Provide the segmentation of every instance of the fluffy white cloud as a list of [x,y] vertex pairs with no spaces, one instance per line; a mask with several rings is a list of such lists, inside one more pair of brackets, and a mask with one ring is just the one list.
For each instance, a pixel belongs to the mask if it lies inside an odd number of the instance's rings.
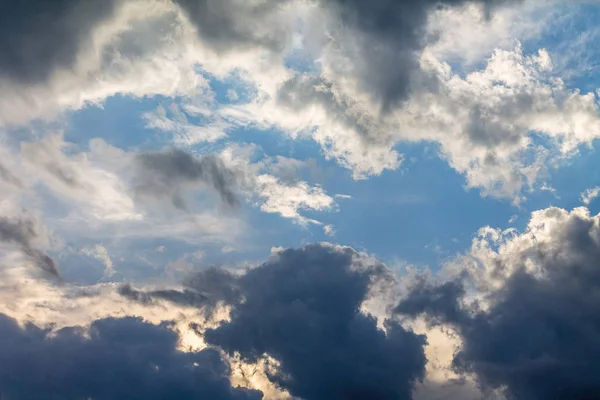
[[593,188],[587,189],[580,195],[580,200],[586,205],[588,205],[595,199],[600,195],[600,186],[599,188],[598,186]]
[[[241,178],[242,187],[250,201],[257,205],[263,212],[277,213],[298,223],[304,225],[308,223],[320,224],[320,222],[306,217],[301,214],[302,210],[319,211],[330,211],[336,206],[335,200],[330,196],[319,186],[311,186],[305,181],[298,179],[290,179],[290,173],[295,178],[295,169],[305,164],[298,160],[280,157],[273,159],[268,157],[258,162],[251,163],[250,159],[256,151],[255,147],[231,146],[224,150],[222,154],[227,164],[241,173]],[[273,174],[281,175],[283,179],[279,177]]]

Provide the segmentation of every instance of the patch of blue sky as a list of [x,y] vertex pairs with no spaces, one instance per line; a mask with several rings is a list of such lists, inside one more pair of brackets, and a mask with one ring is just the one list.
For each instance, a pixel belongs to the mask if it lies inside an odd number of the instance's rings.
[[[553,62],[555,74],[565,81],[566,85],[573,89],[577,88],[584,92],[595,91],[600,85],[600,76],[596,73],[600,62],[600,55],[596,50],[596,44],[600,38],[600,29],[597,24],[600,17],[600,10],[595,2],[587,1],[579,2],[565,2],[552,5],[553,13],[556,17],[548,26],[543,29],[543,34],[538,38],[522,42],[525,55],[535,53],[542,48],[547,49]],[[540,20],[544,20],[543,13],[548,13],[547,9],[542,8],[538,11]]]
[[[482,198],[478,189],[465,190],[465,178],[449,167],[447,163],[431,151],[431,144],[423,143],[398,145],[397,150],[405,155],[406,161],[400,170],[386,172],[367,180],[353,181],[348,174],[335,178],[335,192],[350,195],[352,199],[340,199],[340,212],[328,214],[323,222],[334,225],[337,232],[335,240],[374,253],[383,260],[391,261],[400,258],[412,264],[427,266],[437,269],[442,261],[456,252],[465,250],[470,246],[472,237],[480,227],[489,224],[493,226],[507,226],[507,222],[514,213],[514,208],[509,202],[490,198]],[[325,184],[328,190],[333,189]]]
[[158,147],[163,140],[160,136],[168,136],[163,132],[157,132],[146,128],[146,122],[141,116],[145,113],[155,110],[159,104],[173,102],[168,98],[160,96],[149,97],[141,99],[123,95],[117,95],[109,98],[100,106],[92,105],[69,113],[64,134],[65,140],[73,143],[82,149],[86,149],[90,140],[94,138],[101,138],[111,145],[127,151],[146,150]]
[[[555,188],[559,198],[553,199],[551,205],[569,209],[583,205],[580,199],[580,194],[586,190],[600,185],[600,159],[597,148],[600,144],[597,139],[592,147],[585,146],[581,147],[577,156],[572,158],[553,173],[549,183]],[[600,212],[600,204],[597,200],[590,203],[590,211],[594,214]],[[542,204],[534,204],[530,207],[539,209]]]

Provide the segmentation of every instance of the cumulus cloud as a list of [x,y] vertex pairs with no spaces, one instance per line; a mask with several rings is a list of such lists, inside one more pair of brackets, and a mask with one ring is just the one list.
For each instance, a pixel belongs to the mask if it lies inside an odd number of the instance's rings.
[[207,398],[220,399],[262,399],[262,392],[232,387],[229,381],[230,367],[215,349],[207,349],[197,352],[182,352],[178,350],[178,335],[167,324],[153,325],[138,318],[111,318],[95,320],[87,329],[80,327],[67,327],[54,332],[29,323],[24,327],[5,315],[0,315],[0,329],[3,339],[0,345],[0,393],[7,398],[39,399],[51,396],[67,399],[93,398],[104,399],[124,398],[141,399]]
[[[144,293],[149,297],[204,306],[207,296],[224,301],[231,308],[230,319],[203,333],[206,342],[220,347],[232,356],[238,353],[245,362],[253,364],[270,357],[274,360],[267,370],[267,377],[276,385],[286,390],[293,396],[306,399],[335,398],[386,398],[410,399],[414,384],[423,378],[425,362],[423,351],[424,338],[391,321],[385,321],[385,332],[379,328],[374,317],[364,314],[360,310],[362,303],[369,298],[371,289],[377,282],[391,278],[387,269],[369,257],[351,249],[325,244],[315,244],[299,249],[287,249],[274,253],[269,261],[238,276],[229,273],[212,271],[208,277],[203,273],[194,276],[188,284],[189,289],[176,294],[172,292]],[[145,303],[146,297],[133,296],[128,288],[123,294]],[[190,295],[190,289],[197,294],[205,292],[205,296]]]
[[[338,75],[349,72],[353,75],[357,89],[368,94],[384,111],[396,107],[401,101],[405,100],[416,85],[421,85],[430,78],[420,76],[419,53],[427,43],[427,21],[429,12],[440,6],[454,6],[466,3],[460,0],[438,1],[433,0],[415,1],[401,1],[379,0],[374,2],[365,3],[360,1],[323,1],[325,5],[330,7],[332,12],[339,24],[332,34],[338,41],[331,49],[330,57],[349,62],[349,65],[331,64],[328,72]],[[498,0],[496,1],[476,1],[488,7],[508,3],[512,1]],[[435,85],[434,81],[425,83]]]
[[501,389],[508,399],[535,399],[552,397],[569,398],[596,398],[600,393],[600,388],[595,377],[599,368],[598,357],[593,352],[600,337],[600,324],[597,319],[599,278],[597,260],[600,254],[600,222],[598,216],[591,216],[585,207],[569,212],[555,207],[534,212],[525,233],[519,234],[488,229],[475,239],[472,250],[457,262],[468,276],[437,284],[420,280],[397,307],[396,312],[411,316],[425,314],[432,324],[449,324],[456,330],[462,342],[453,360],[453,367],[456,371],[475,374],[480,384],[489,389]]
[[[482,188],[485,194],[518,199],[522,190],[532,188],[553,151],[533,146],[528,132],[542,132],[557,140],[561,155],[573,152],[580,143],[588,143],[596,136],[595,107],[589,96],[568,92],[560,82],[551,84],[538,75],[533,58],[523,57],[512,69],[525,72],[528,85],[505,78],[505,66],[496,65],[461,82],[444,61],[456,36],[454,19],[466,18],[483,32],[475,37],[488,39],[477,57],[487,54],[497,44],[507,47],[506,33],[517,29],[506,21],[522,9],[521,37],[535,9],[518,1],[378,1],[373,3],[330,1],[313,2],[283,1],[184,1],[147,3],[133,0],[113,7],[109,18],[97,26],[89,23],[87,34],[92,38],[89,53],[79,48],[74,68],[56,67],[63,72],[27,90],[7,90],[6,108],[0,104],[0,112],[6,121],[27,119],[23,112],[41,116],[51,109],[78,108],[87,103],[96,103],[118,92],[139,96],[161,94],[172,96],[179,94],[191,98],[207,96],[210,121],[198,125],[187,121],[186,111],[178,110],[174,119],[162,113],[146,115],[150,128],[172,131],[176,140],[188,144],[217,140],[235,126],[277,127],[293,135],[308,134],[323,147],[327,157],[350,169],[357,180],[400,167],[403,158],[394,147],[398,142],[427,140],[437,142],[451,166],[466,176],[469,186]],[[257,89],[257,95],[247,104],[215,106],[205,78],[193,70],[198,62],[211,77],[223,77],[235,72]],[[311,62],[319,60],[308,74],[285,67],[284,58],[297,49]],[[467,92],[483,90],[482,100]],[[522,153],[534,153],[534,163],[522,162],[530,157]],[[549,61],[541,56],[540,63],[547,69]],[[454,108],[463,101],[462,112],[456,113]],[[60,101],[52,107],[45,98]],[[505,84],[499,88],[495,83],[498,77]],[[84,88],[71,96],[73,87]],[[299,44],[294,44],[294,35],[301,37]],[[152,32],[169,32],[158,37]],[[552,116],[554,122],[540,122]],[[511,166],[505,172],[499,165]]]

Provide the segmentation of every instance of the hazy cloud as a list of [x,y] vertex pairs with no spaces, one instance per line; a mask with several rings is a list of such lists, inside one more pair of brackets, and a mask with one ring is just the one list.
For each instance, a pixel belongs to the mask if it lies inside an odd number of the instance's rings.
[[14,217],[0,217],[0,242],[15,244],[21,251],[32,259],[39,268],[57,277],[58,273],[54,260],[44,253],[35,247],[34,241],[42,234],[37,220],[32,215],[24,214],[23,215]]
[[167,197],[175,207],[182,209],[188,209],[183,196],[186,189],[194,185],[205,185],[214,190],[225,204],[231,207],[239,207],[240,201],[236,195],[237,183],[235,172],[228,168],[217,155],[205,155],[197,158],[179,149],[172,149],[156,152],[139,154],[135,159],[135,163],[137,183],[135,187],[136,195],[157,198]]

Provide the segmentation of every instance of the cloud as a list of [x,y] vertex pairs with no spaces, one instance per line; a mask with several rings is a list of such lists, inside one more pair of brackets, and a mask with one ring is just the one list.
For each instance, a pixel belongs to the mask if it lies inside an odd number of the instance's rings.
[[105,399],[113,398],[150,399],[198,398],[231,399],[262,399],[262,392],[232,387],[229,382],[230,366],[220,356],[218,351],[211,349],[186,353],[178,350],[178,335],[166,324],[154,325],[133,317],[100,319],[93,322],[87,330],[80,327],[69,327],[53,332],[31,324],[21,327],[15,320],[0,314],[0,331],[4,339],[0,345],[0,393],[8,398],[39,399],[52,396],[68,399],[92,398]]
[[[146,113],[143,115],[147,128],[155,129],[172,135],[173,141],[176,145],[180,145],[189,146],[203,142],[214,142],[225,137],[227,129],[231,126],[226,122],[218,119],[213,119],[208,122],[197,123],[190,122],[187,113],[176,104],[172,103],[167,109],[162,106],[158,106],[154,112]],[[210,107],[203,111],[203,117],[211,114]]]
[[4,3],[0,9],[0,55],[0,75],[23,84],[34,84],[48,79],[58,68],[69,68],[73,66],[82,47],[90,45],[92,29],[112,16],[116,7],[113,0],[104,1],[100,0],[85,1],[77,0],[61,0],[50,2],[34,0],[26,3]]
[[113,262],[106,248],[103,245],[98,244],[85,248],[80,252],[90,257],[95,258],[103,263],[105,267],[104,274],[105,277],[109,277],[113,276],[116,272],[114,268]]
[[[466,3],[459,0],[436,1],[432,0],[408,1],[379,0],[367,3],[359,1],[339,1],[335,0],[322,2],[330,7],[332,14],[340,23],[332,34],[338,41],[333,49],[339,58],[349,62],[349,66],[332,65],[334,74],[338,75],[349,72],[353,75],[358,89],[367,94],[385,111],[394,108],[407,98],[416,85],[435,85],[435,82],[423,82],[431,79],[420,74],[419,52],[427,45],[427,21],[429,12],[440,6],[454,6]],[[511,2],[506,0],[489,1],[477,1],[487,7]]]
[[237,184],[235,172],[230,170],[217,155],[207,155],[197,158],[179,149],[171,149],[158,152],[142,153],[136,157],[135,163],[137,183],[135,187],[136,195],[143,197],[151,197],[158,198],[167,197],[175,207],[186,210],[187,206],[183,198],[183,193],[186,188],[195,185],[204,185],[214,190],[220,197],[223,203],[231,207],[238,207],[240,202],[235,193]]
[[595,199],[600,195],[600,186],[599,188],[598,186],[593,188],[587,189],[580,195],[580,200],[581,200],[583,204],[588,205]]
[[555,207],[534,212],[526,230],[521,234],[486,229],[474,242],[471,251],[455,262],[467,275],[460,278],[436,284],[422,281],[416,284],[398,306],[397,313],[413,316],[425,314],[433,324],[447,323],[454,327],[462,342],[453,360],[453,368],[458,372],[474,374],[484,388],[502,390],[508,399],[533,399],[553,397],[568,398],[594,398],[600,396],[600,387],[595,378],[600,370],[595,344],[600,338],[600,323],[595,316],[600,312],[598,298],[600,278],[597,262],[600,252],[600,217],[590,215],[587,209],[579,208],[569,212]]
[[318,220],[310,219],[300,213],[304,210],[317,211],[327,211],[335,208],[335,200],[325,192],[321,186],[313,186],[301,179],[291,179],[301,165],[311,167],[311,163],[283,157],[265,157],[257,162],[250,161],[257,154],[257,148],[253,146],[242,146],[232,145],[224,149],[221,155],[226,164],[233,170],[237,171],[239,182],[249,201],[260,207],[261,211],[280,214],[282,217],[291,219],[297,223],[304,225],[309,223],[320,224]]
[[191,27],[181,18],[179,10],[169,1],[149,1],[132,0],[124,2],[102,1],[59,0],[51,3],[35,0],[24,5],[8,4],[2,6],[2,39],[0,45],[2,60],[0,67],[0,126],[22,125],[38,118],[52,119],[67,110],[79,109],[91,104],[100,104],[107,98],[119,93],[132,96],[173,95],[191,92],[198,81],[194,69],[194,50],[185,44],[193,42]]
[[82,151],[73,143],[65,141],[61,133],[52,133],[46,135],[39,140],[20,143],[21,154],[27,176],[26,183],[32,186],[40,182],[62,201],[68,203],[75,203],[79,206],[72,211],[82,213],[90,221],[114,221],[137,220],[142,219],[142,214],[137,211],[133,200],[128,192],[127,172],[131,157],[125,152],[110,145],[100,138],[90,140],[88,144],[89,151]]
[[3,242],[17,245],[20,250],[26,255],[33,260],[36,266],[54,276],[58,276],[58,272],[54,260],[49,256],[35,247],[36,240],[41,236],[45,236],[46,232],[39,224],[36,218],[31,213],[24,213],[21,215],[12,217],[0,216],[0,242]]
[[180,5],[195,26],[201,41],[219,53],[243,50],[250,48],[258,49],[262,48],[277,52],[281,52],[289,40],[290,33],[281,20],[281,7],[288,0],[250,1],[228,0],[221,1],[209,0],[198,1],[192,0],[175,0],[176,4]]
[[209,314],[215,309],[220,302],[224,302],[228,304],[240,301],[240,292],[235,278],[224,270],[215,268],[209,268],[195,273],[184,280],[183,285],[183,290],[173,289],[141,290],[136,289],[129,284],[122,285],[118,289],[119,294],[129,299],[140,303],[146,305],[162,300],[170,302],[177,305],[200,308],[204,310]]
[[0,179],[5,182],[9,184],[13,185],[19,188],[23,188],[23,184],[20,179],[13,174],[9,169],[2,164],[0,162]]
[[385,322],[385,332],[378,327],[375,318],[362,313],[359,308],[369,297],[371,288],[377,281],[390,279],[387,268],[366,256],[348,248],[324,244],[315,244],[299,249],[282,250],[272,255],[269,261],[238,276],[222,272],[218,274],[212,273],[208,282],[203,274],[196,275],[187,285],[199,293],[214,293],[231,307],[230,320],[204,332],[205,342],[220,347],[232,356],[239,353],[243,361],[253,364],[269,357],[274,360],[267,370],[268,379],[294,396],[306,399],[337,398],[387,398],[410,399],[414,383],[423,377],[426,360],[423,353],[424,338],[391,321]]

